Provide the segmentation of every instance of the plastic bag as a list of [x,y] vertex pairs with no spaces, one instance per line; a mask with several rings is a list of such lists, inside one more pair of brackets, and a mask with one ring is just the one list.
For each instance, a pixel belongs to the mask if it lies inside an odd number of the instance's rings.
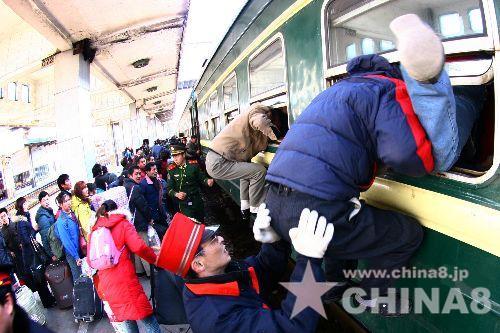
[[158,253],[160,249],[161,245],[161,243],[158,235],[156,231],[152,225],[150,225],[149,224],[147,233],[148,239],[148,246],[152,248],[155,252],[156,253]]

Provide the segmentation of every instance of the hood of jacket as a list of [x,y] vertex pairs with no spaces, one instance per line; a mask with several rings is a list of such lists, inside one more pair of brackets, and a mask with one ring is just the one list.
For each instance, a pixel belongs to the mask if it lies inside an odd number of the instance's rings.
[[93,230],[98,229],[96,228],[103,227],[112,228],[119,223],[123,221],[129,222],[131,220],[131,216],[130,212],[126,209],[118,209],[108,213],[108,217],[99,217],[96,222],[92,229]]
[[347,72],[352,76],[356,76],[370,74],[379,74],[398,79],[402,79],[402,75],[400,69],[396,66],[388,62],[386,58],[376,54],[370,54],[356,57],[349,61],[347,65]]

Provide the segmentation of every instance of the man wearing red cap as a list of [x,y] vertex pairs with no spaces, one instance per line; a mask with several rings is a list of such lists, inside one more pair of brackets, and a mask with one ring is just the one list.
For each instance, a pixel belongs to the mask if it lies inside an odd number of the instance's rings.
[[[281,309],[270,309],[267,304],[269,295],[275,290],[286,269],[290,251],[289,244],[281,240],[271,227],[269,213],[264,204],[259,209],[253,231],[255,239],[263,243],[259,254],[240,261],[232,260],[224,245],[222,237],[216,235],[214,230],[209,230],[204,225],[196,223],[179,213],[175,215],[163,241],[157,265],[183,277],[187,277],[183,294],[185,308],[189,323],[195,332],[238,332],[242,333],[259,332],[315,332],[319,315],[314,311],[312,306],[303,306],[296,312],[295,297],[289,293],[281,305]],[[318,218],[318,213],[304,209],[299,222],[299,226],[290,230],[290,236],[295,250],[299,253],[294,271],[290,279],[291,284],[299,284],[305,280],[307,273],[315,277],[314,282],[325,280],[321,264],[324,253],[333,235],[333,225],[323,217]]]

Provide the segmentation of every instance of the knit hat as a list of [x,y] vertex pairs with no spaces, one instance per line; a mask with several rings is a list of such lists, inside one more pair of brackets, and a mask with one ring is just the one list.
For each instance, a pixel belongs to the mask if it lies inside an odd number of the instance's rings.
[[165,269],[184,278],[189,270],[192,261],[201,243],[205,229],[205,225],[197,223],[188,217],[180,213],[176,213],[173,218],[171,223],[163,239],[157,262],[157,266]]
[[407,14],[395,18],[390,24],[390,28],[395,36],[401,64],[406,70],[409,75],[416,80],[423,82],[432,81],[438,77],[444,65],[444,50],[440,39],[432,29],[415,14]]

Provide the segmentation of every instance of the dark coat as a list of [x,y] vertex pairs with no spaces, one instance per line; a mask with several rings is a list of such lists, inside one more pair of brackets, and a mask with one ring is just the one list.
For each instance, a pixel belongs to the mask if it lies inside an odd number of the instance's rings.
[[[151,209],[148,204],[145,198],[140,186],[131,179],[127,177],[124,181],[124,186],[126,190],[128,196],[130,196],[129,208],[134,220],[134,225],[137,231],[147,231],[148,225],[152,218]],[[131,197],[130,194],[133,187],[134,188]]]
[[43,246],[48,255],[52,257],[52,253],[50,247],[48,237],[48,231],[50,227],[54,224],[56,220],[52,208],[45,208],[40,206],[36,213],[35,220],[37,224],[39,229],[38,231],[40,234]]
[[0,266],[13,266],[14,264],[13,259],[10,252],[11,252],[6,243],[2,232],[0,232]]
[[156,221],[163,221],[166,216],[163,206],[162,201],[163,189],[161,184],[158,179],[154,178],[150,178],[146,176],[140,183],[140,187],[146,200],[148,204],[151,209],[151,214],[152,218]]
[[[291,314],[295,300],[293,294],[289,293],[281,305],[281,309],[271,309],[266,305],[269,295],[276,287],[286,268],[289,254],[289,246],[283,240],[275,244],[263,244],[260,253],[243,261],[234,261],[230,263],[224,274],[210,277],[190,280],[186,281],[184,292],[184,303],[188,320],[194,332],[201,333],[223,332],[240,333],[310,333],[315,332],[319,315],[311,309],[307,308],[291,319]],[[290,282],[301,282],[309,259],[317,281],[324,281],[324,274],[321,267],[321,260],[299,256]]]
[[421,176],[432,171],[434,167],[431,144],[413,109],[405,84],[398,68],[392,65],[383,57],[376,55],[368,55],[355,58],[348,63],[347,69],[350,76],[340,81],[317,96],[295,121],[280,145],[267,173],[267,180],[284,185],[301,192],[326,200],[347,200],[359,196],[360,192],[369,189],[374,179],[378,164],[383,163],[397,172],[413,176]]

